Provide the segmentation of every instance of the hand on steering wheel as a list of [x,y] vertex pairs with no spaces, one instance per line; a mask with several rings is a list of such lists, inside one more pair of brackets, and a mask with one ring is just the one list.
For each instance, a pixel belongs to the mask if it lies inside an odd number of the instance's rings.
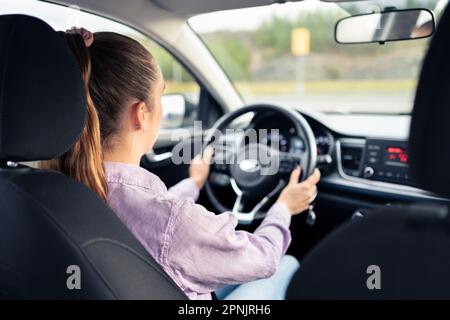
[[276,202],[283,204],[287,207],[291,214],[294,215],[301,213],[308,209],[310,205],[314,200],[317,195],[317,189],[316,185],[320,179],[320,171],[317,169],[315,169],[313,174],[306,180],[300,183],[299,184],[299,179],[301,172],[301,167],[296,167],[292,172],[288,184],[282,191]]
[[189,177],[195,182],[199,189],[202,189],[209,175],[210,169],[211,160],[214,153],[214,149],[209,146],[204,150],[203,154],[199,154],[195,156],[191,163],[189,167]]
[[[218,176],[225,184],[229,184],[236,195],[236,199],[231,211],[238,219],[240,224],[250,224],[255,220],[263,218],[266,214],[263,210],[266,205],[274,200],[288,183],[290,173],[299,165],[302,169],[300,181],[306,180],[312,174],[316,165],[317,149],[314,135],[308,123],[301,114],[294,110],[274,105],[258,104],[240,108],[235,111],[226,114],[218,120],[208,132],[203,144],[204,149],[211,144],[215,149],[215,163],[211,168],[210,179],[206,180],[205,189],[207,194],[216,211],[221,212],[230,211],[230,209],[223,205],[216,196],[211,184],[216,184]],[[234,135],[229,136],[228,130],[226,135],[217,135],[226,130],[233,120],[249,112],[256,114],[263,112],[272,112],[282,114],[294,127],[297,136],[304,141],[304,150],[300,153],[283,152],[277,149],[257,141],[246,143],[244,138]],[[225,154],[224,159],[228,160],[231,152],[232,162],[218,163],[216,161],[221,153]],[[315,215],[310,204],[309,207],[309,221],[315,222]],[[258,203],[249,211],[245,211],[249,203]],[[235,148],[230,151],[227,146],[229,141]],[[310,179],[318,179],[318,173]],[[290,185],[287,190],[297,189]]]

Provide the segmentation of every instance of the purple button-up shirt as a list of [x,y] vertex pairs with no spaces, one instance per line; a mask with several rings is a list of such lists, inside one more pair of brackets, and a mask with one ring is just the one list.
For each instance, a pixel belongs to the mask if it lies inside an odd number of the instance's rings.
[[137,165],[113,162],[104,162],[108,184],[108,203],[123,222],[157,262],[190,299],[211,299],[211,292],[226,285],[243,283],[270,276],[274,273],[281,258],[285,253],[291,241],[289,228],[291,217],[286,206],[279,204],[272,206],[264,220],[254,233],[236,230],[237,218],[229,212],[217,215],[195,203],[200,191],[192,179],[185,179],[168,190],[162,181],[155,175]]

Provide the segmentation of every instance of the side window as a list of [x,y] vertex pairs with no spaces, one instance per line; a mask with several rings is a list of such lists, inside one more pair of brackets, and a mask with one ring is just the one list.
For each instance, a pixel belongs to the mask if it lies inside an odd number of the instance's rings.
[[193,126],[193,122],[197,119],[200,93],[200,87],[186,69],[177,62],[170,53],[146,36],[135,30],[127,26],[106,18],[94,15],[86,12],[80,11],[77,6],[71,6],[67,7],[50,3],[32,0],[22,0],[20,1],[12,1],[4,3],[0,6],[0,14],[25,14],[37,17],[45,21],[49,24],[56,30],[67,30],[74,26],[83,27],[93,32],[102,31],[110,31],[119,33],[130,37],[138,41],[146,47],[157,60],[162,70],[166,83],[166,93],[163,99],[163,120],[161,125],[162,129],[187,128]]
[[141,42],[151,53],[157,61],[162,71],[166,85],[165,93],[162,99],[163,117],[161,124],[161,129],[186,128],[192,127],[198,116],[198,110],[200,94],[200,87],[196,80],[191,75],[171,54],[152,40],[145,38]]

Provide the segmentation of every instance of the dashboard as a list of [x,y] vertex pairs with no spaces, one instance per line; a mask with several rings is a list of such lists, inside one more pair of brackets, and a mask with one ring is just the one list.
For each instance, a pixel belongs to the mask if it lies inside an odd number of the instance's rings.
[[[260,132],[267,132],[267,134],[260,134],[260,142],[272,148],[275,148],[282,152],[289,153],[293,155],[301,155],[305,150],[305,143],[296,131],[295,127],[289,119],[285,118],[281,115],[268,113],[258,117],[253,120],[252,127]],[[315,137],[317,149],[317,167],[325,174],[329,173],[332,169],[333,162],[332,159],[335,143],[334,135],[326,127],[315,121],[309,119],[309,123]]]
[[[257,130],[266,129],[268,134],[260,136],[260,142],[269,146],[275,147],[281,151],[296,154],[301,153],[305,151],[305,143],[302,138],[300,138],[293,125],[289,120],[277,115],[265,115],[265,116],[255,119],[252,127]],[[325,128],[314,123],[310,123],[312,129],[316,139],[318,155],[329,155],[333,149],[333,145],[334,141],[333,136],[330,131]]]
[[[322,113],[319,117],[306,113],[300,112],[308,122],[315,136],[317,147],[317,166],[322,172],[321,183],[330,187],[362,194],[414,201],[419,199],[447,201],[419,188],[410,173],[409,157],[406,135],[392,134],[387,130],[383,131],[382,125],[373,124],[370,120],[371,115],[363,116],[357,115],[358,121],[350,123],[340,123],[341,128],[350,128],[354,131],[358,129],[358,123],[366,128],[360,126],[359,135],[347,134],[333,130],[324,118]],[[292,153],[300,153],[305,151],[305,144],[299,136],[290,120],[274,114],[266,114],[252,119],[252,127],[256,129],[267,129],[267,136],[263,136],[259,142],[273,146],[278,146],[280,151]],[[379,117],[383,122],[392,124],[397,133],[404,127],[410,127],[404,116],[397,116],[393,115],[386,121],[380,115],[373,118]],[[364,137],[364,129],[376,129],[378,125],[377,136],[370,134]],[[339,121],[353,117],[345,115]]]

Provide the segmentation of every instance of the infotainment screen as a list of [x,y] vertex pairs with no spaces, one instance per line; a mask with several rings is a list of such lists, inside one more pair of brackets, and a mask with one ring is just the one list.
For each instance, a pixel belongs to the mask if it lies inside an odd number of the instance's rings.
[[403,166],[408,166],[408,154],[405,148],[397,147],[388,146],[386,150],[386,154],[385,163],[386,165]]

